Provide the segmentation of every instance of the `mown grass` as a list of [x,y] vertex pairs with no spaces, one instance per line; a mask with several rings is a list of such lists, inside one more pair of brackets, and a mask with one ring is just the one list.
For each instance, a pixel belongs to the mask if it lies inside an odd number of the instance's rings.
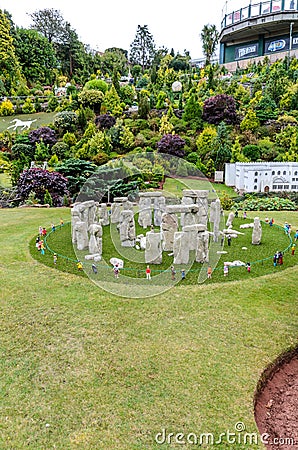
[[181,178],[177,177],[173,178],[167,177],[163,186],[163,189],[168,195],[180,198],[183,196],[183,190],[186,189],[209,190],[210,192],[209,198],[214,199],[221,196],[223,194],[227,194],[231,197],[237,197],[237,193],[235,192],[233,188],[229,187],[222,183],[210,183],[207,179],[203,180],[195,178]]
[[[12,125],[11,121],[14,119],[18,119],[22,121],[35,120],[32,124],[30,128],[30,130],[32,130],[38,128],[42,126],[46,126],[53,121],[53,119],[56,113],[54,112],[47,113],[43,112],[39,112],[41,113],[27,114],[22,114],[10,116],[1,117],[0,120],[0,131],[1,133],[6,130],[7,130],[8,127]],[[19,127],[17,131],[18,132],[23,132]],[[13,133],[14,131],[10,128],[9,132]]]
[[[247,432],[257,432],[253,414],[253,396],[257,382],[265,366],[284,350],[297,344],[297,266],[266,276],[223,284],[177,287],[157,297],[149,299],[123,299],[104,292],[87,279],[52,269],[32,259],[27,244],[37,232],[39,225],[49,226],[51,222],[58,223],[61,216],[67,221],[69,210],[17,209],[0,211],[1,219],[0,248],[1,304],[0,331],[1,353],[1,407],[0,449],[98,449],[125,450],[181,448],[181,445],[155,443],[155,435],[164,428],[170,433],[214,433],[215,437],[229,429],[233,432],[236,422],[243,421]],[[228,444],[224,441],[217,447],[223,449],[261,449],[263,445]],[[195,448],[186,444],[184,448]]]

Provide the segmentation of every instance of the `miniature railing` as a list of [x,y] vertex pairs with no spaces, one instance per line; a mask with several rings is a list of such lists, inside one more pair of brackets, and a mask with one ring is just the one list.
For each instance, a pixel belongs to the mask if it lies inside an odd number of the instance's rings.
[[[66,222],[65,224],[56,226],[55,230],[50,230],[44,238],[44,244],[46,249],[52,254],[56,254],[58,258],[61,258],[72,264],[77,264],[79,260],[62,254],[55,250],[50,247],[47,241],[47,237],[58,230],[67,225],[71,225],[71,222]],[[133,272],[138,279],[144,276],[144,269],[126,267],[121,269],[121,272]],[[265,262],[273,260],[274,255],[269,255],[268,257],[252,261],[249,265],[261,264],[262,266]],[[293,242],[291,234],[286,234],[289,240],[289,244],[286,248],[281,251],[283,255],[287,253],[291,249]],[[151,270],[151,274],[158,274],[162,272],[172,273],[170,268],[166,270],[162,269],[155,268]],[[98,267],[109,270],[113,267],[104,261],[98,262]],[[83,261],[82,265],[84,269],[91,268],[92,262],[88,261]],[[187,272],[195,272],[199,273],[201,270],[201,268],[197,268],[195,269],[188,269]],[[223,265],[219,265],[212,270],[214,271],[223,270]],[[243,266],[238,266],[230,265],[230,269],[243,269]],[[284,228],[279,225],[273,224],[273,226],[279,228],[281,232],[284,232]],[[265,225],[265,221],[261,221],[262,224]]]
[[265,1],[254,4],[250,4],[247,6],[234,11],[230,13],[225,13],[224,17],[221,23],[221,30],[229,26],[234,24],[239,23],[248,19],[256,17],[274,13],[287,12],[298,12],[298,0],[268,0],[270,1]]

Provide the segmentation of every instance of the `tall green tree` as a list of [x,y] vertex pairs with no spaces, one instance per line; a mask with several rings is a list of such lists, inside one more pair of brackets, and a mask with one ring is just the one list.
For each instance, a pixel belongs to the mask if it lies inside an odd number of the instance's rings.
[[47,38],[50,43],[56,43],[63,42],[63,38],[65,29],[65,22],[62,16],[60,11],[50,8],[46,8],[42,10],[38,10],[31,14],[28,14],[33,22],[32,28],[38,31]]
[[138,26],[136,34],[134,41],[130,44],[130,63],[133,65],[140,65],[143,71],[151,66],[151,64],[154,58],[155,52],[155,47],[154,40],[152,35],[148,29],[148,25],[140,26],[139,24]]
[[21,72],[20,66],[16,56],[15,49],[11,32],[11,24],[5,13],[0,8],[0,83],[2,86],[4,91],[3,93],[7,95],[11,94],[11,90],[17,88],[20,84],[24,82]]
[[286,92],[289,85],[289,81],[286,70],[283,66],[281,62],[278,61],[270,67],[269,78],[266,84],[266,92],[276,104],[279,108],[279,103],[282,97]]
[[196,129],[200,129],[203,127],[202,116],[203,109],[201,104],[199,103],[198,98],[196,93],[192,93],[188,99],[182,116],[182,119],[189,124],[191,128]]
[[218,42],[219,38],[219,33],[217,30],[215,25],[206,24],[203,28],[201,32],[201,37],[203,53],[206,58],[206,65],[210,65],[212,57],[214,56]]
[[55,44],[57,56],[59,60],[62,73],[70,78],[75,74],[77,81],[81,82],[89,76],[88,66],[87,62],[86,53],[84,45],[80,42],[76,31],[72,29],[69,23],[65,23],[63,34],[61,36],[61,40]]
[[53,71],[57,66],[57,62],[54,50],[52,46],[46,38],[38,32],[36,30],[30,29],[17,28],[15,43],[16,55],[22,68],[22,71],[29,85],[32,85],[36,83],[51,84],[53,83],[55,76]]
[[112,77],[114,70],[122,75],[126,75],[128,72],[128,64],[127,53],[125,50],[118,48],[110,48],[105,51],[99,58],[100,66],[101,73],[105,75],[107,74]]
[[59,67],[63,75],[71,78],[75,75],[76,81],[81,82],[85,80],[90,74],[90,66],[92,59],[86,50],[84,44],[80,42],[76,31],[72,28],[70,24],[64,20],[59,10],[47,8],[42,10],[37,11],[30,15],[33,22],[32,28],[38,31],[44,36],[45,36],[55,49],[57,58],[59,61]]
[[215,166],[217,170],[223,170],[224,168],[224,164],[230,161],[232,155],[231,150],[231,143],[229,137],[229,133],[228,128],[225,122],[221,122],[218,126],[217,129],[217,144],[218,144],[216,156],[215,161]]

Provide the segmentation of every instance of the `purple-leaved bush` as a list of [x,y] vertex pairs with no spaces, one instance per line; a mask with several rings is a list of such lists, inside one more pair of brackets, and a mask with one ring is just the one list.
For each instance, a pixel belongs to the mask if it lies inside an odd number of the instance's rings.
[[184,148],[185,144],[185,142],[179,135],[173,134],[165,134],[160,140],[157,144],[158,151],[161,153],[169,154],[177,157],[181,157],[182,158],[185,154]]
[[98,115],[95,120],[96,125],[97,125],[102,129],[109,129],[115,125],[116,124],[116,120],[114,116],[112,116],[109,114],[100,114],[102,115]]
[[209,98],[205,100],[203,107],[203,113],[202,117],[204,121],[208,122],[208,123],[217,125],[223,121],[229,125],[238,123],[239,121],[236,110],[236,103],[233,97],[226,94],[220,94]]
[[42,203],[44,202],[44,196],[47,189],[51,196],[53,201],[53,206],[62,206],[64,195],[69,195],[67,187],[67,179],[57,172],[51,172],[38,168],[31,168],[33,169],[24,170],[20,176],[17,186],[17,196],[23,201],[27,200],[31,192],[35,193],[37,199]]
[[56,135],[54,130],[49,127],[44,126],[36,129],[29,132],[28,136],[29,138],[30,144],[33,144],[40,143],[42,140],[45,145],[49,145],[49,147],[52,147],[57,141]]

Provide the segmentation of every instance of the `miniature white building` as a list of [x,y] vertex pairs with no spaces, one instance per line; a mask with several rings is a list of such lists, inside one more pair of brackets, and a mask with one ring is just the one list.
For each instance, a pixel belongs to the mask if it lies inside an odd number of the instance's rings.
[[225,185],[235,187],[240,193],[247,192],[291,191],[296,192],[298,191],[298,162],[263,162],[241,163],[238,162],[234,163],[229,163],[225,164]]

